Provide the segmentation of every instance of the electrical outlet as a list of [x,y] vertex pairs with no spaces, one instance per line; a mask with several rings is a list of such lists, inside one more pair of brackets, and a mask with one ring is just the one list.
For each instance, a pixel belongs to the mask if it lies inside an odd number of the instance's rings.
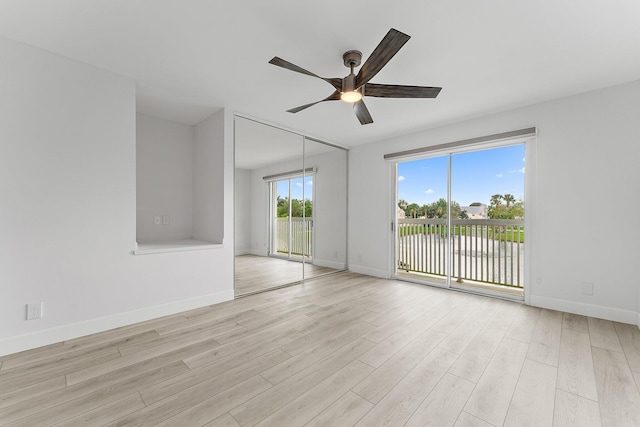
[[38,302],[36,303],[30,303],[26,305],[27,311],[26,316],[26,320],[30,320],[42,318],[43,310],[43,304],[42,302]]
[[161,225],[162,223],[162,217],[160,216],[155,216],[154,219],[154,225]]
[[163,215],[162,218],[162,225],[169,225],[170,223],[170,216],[168,215]]

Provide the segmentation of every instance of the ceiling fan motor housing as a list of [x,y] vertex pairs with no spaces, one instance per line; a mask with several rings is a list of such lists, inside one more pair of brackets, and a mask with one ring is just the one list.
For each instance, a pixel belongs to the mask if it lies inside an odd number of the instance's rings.
[[356,78],[355,74],[351,73],[350,74],[342,79],[342,92],[351,92],[355,90]]
[[349,50],[343,54],[343,58],[344,64],[347,68],[356,67],[360,65],[361,64],[362,54],[360,51],[356,50]]

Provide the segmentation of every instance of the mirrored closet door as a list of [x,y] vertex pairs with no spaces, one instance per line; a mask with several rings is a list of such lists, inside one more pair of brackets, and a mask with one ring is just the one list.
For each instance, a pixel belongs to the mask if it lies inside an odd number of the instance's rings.
[[306,223],[308,228],[304,233],[308,238],[306,245],[308,254],[305,258],[304,267],[304,278],[310,278],[346,269],[347,227],[346,211],[347,207],[347,151],[343,149],[313,140],[305,137],[304,146],[304,166],[305,174],[304,178]]
[[346,269],[346,217],[347,151],[342,148],[310,139],[298,134],[243,117],[235,116],[235,295],[240,296],[301,282],[306,278],[312,278]]

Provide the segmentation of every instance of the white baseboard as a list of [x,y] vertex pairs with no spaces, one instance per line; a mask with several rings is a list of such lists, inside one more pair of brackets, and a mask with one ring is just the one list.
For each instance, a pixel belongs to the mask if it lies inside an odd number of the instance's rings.
[[328,260],[314,259],[313,261],[313,265],[341,270],[342,270],[346,269],[346,265],[344,262],[332,261]]
[[269,255],[268,254],[267,251],[263,251],[252,249],[248,251],[249,254],[257,256],[261,256],[265,257]]
[[250,250],[246,249],[236,249],[235,252],[235,256],[238,256],[250,254]]
[[234,299],[234,291],[230,290],[165,304],[112,315],[58,327],[0,340],[0,356],[11,354],[84,336],[161,317],[223,302]]
[[595,305],[540,296],[530,295],[530,305],[542,308],[550,309],[609,320],[623,323],[640,325],[640,313],[635,311],[619,309],[610,307]]
[[348,269],[350,272],[367,275],[381,278],[386,279],[390,278],[388,271],[384,270],[375,269],[367,267],[351,264],[349,264]]

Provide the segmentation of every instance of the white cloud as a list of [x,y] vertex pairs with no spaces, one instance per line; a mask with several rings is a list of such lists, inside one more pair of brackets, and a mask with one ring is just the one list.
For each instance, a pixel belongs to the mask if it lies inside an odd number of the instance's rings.
[[400,182],[405,180],[405,177],[403,176],[398,176],[397,181]]
[[525,173],[525,167],[522,168],[518,170],[520,173]]
[[501,177],[502,179],[503,175],[502,173],[498,173],[497,175],[496,173],[496,177],[500,179]]
[[433,194],[436,192],[432,189],[429,189],[425,191],[425,194]]
[[507,173],[511,174],[514,173],[518,172],[518,170],[514,169],[512,170],[507,171]]
[[295,184],[297,187],[301,187],[304,185],[300,182],[296,182]]
[[313,183],[312,179],[311,181],[310,179],[308,182],[307,180],[307,185],[312,185]]

